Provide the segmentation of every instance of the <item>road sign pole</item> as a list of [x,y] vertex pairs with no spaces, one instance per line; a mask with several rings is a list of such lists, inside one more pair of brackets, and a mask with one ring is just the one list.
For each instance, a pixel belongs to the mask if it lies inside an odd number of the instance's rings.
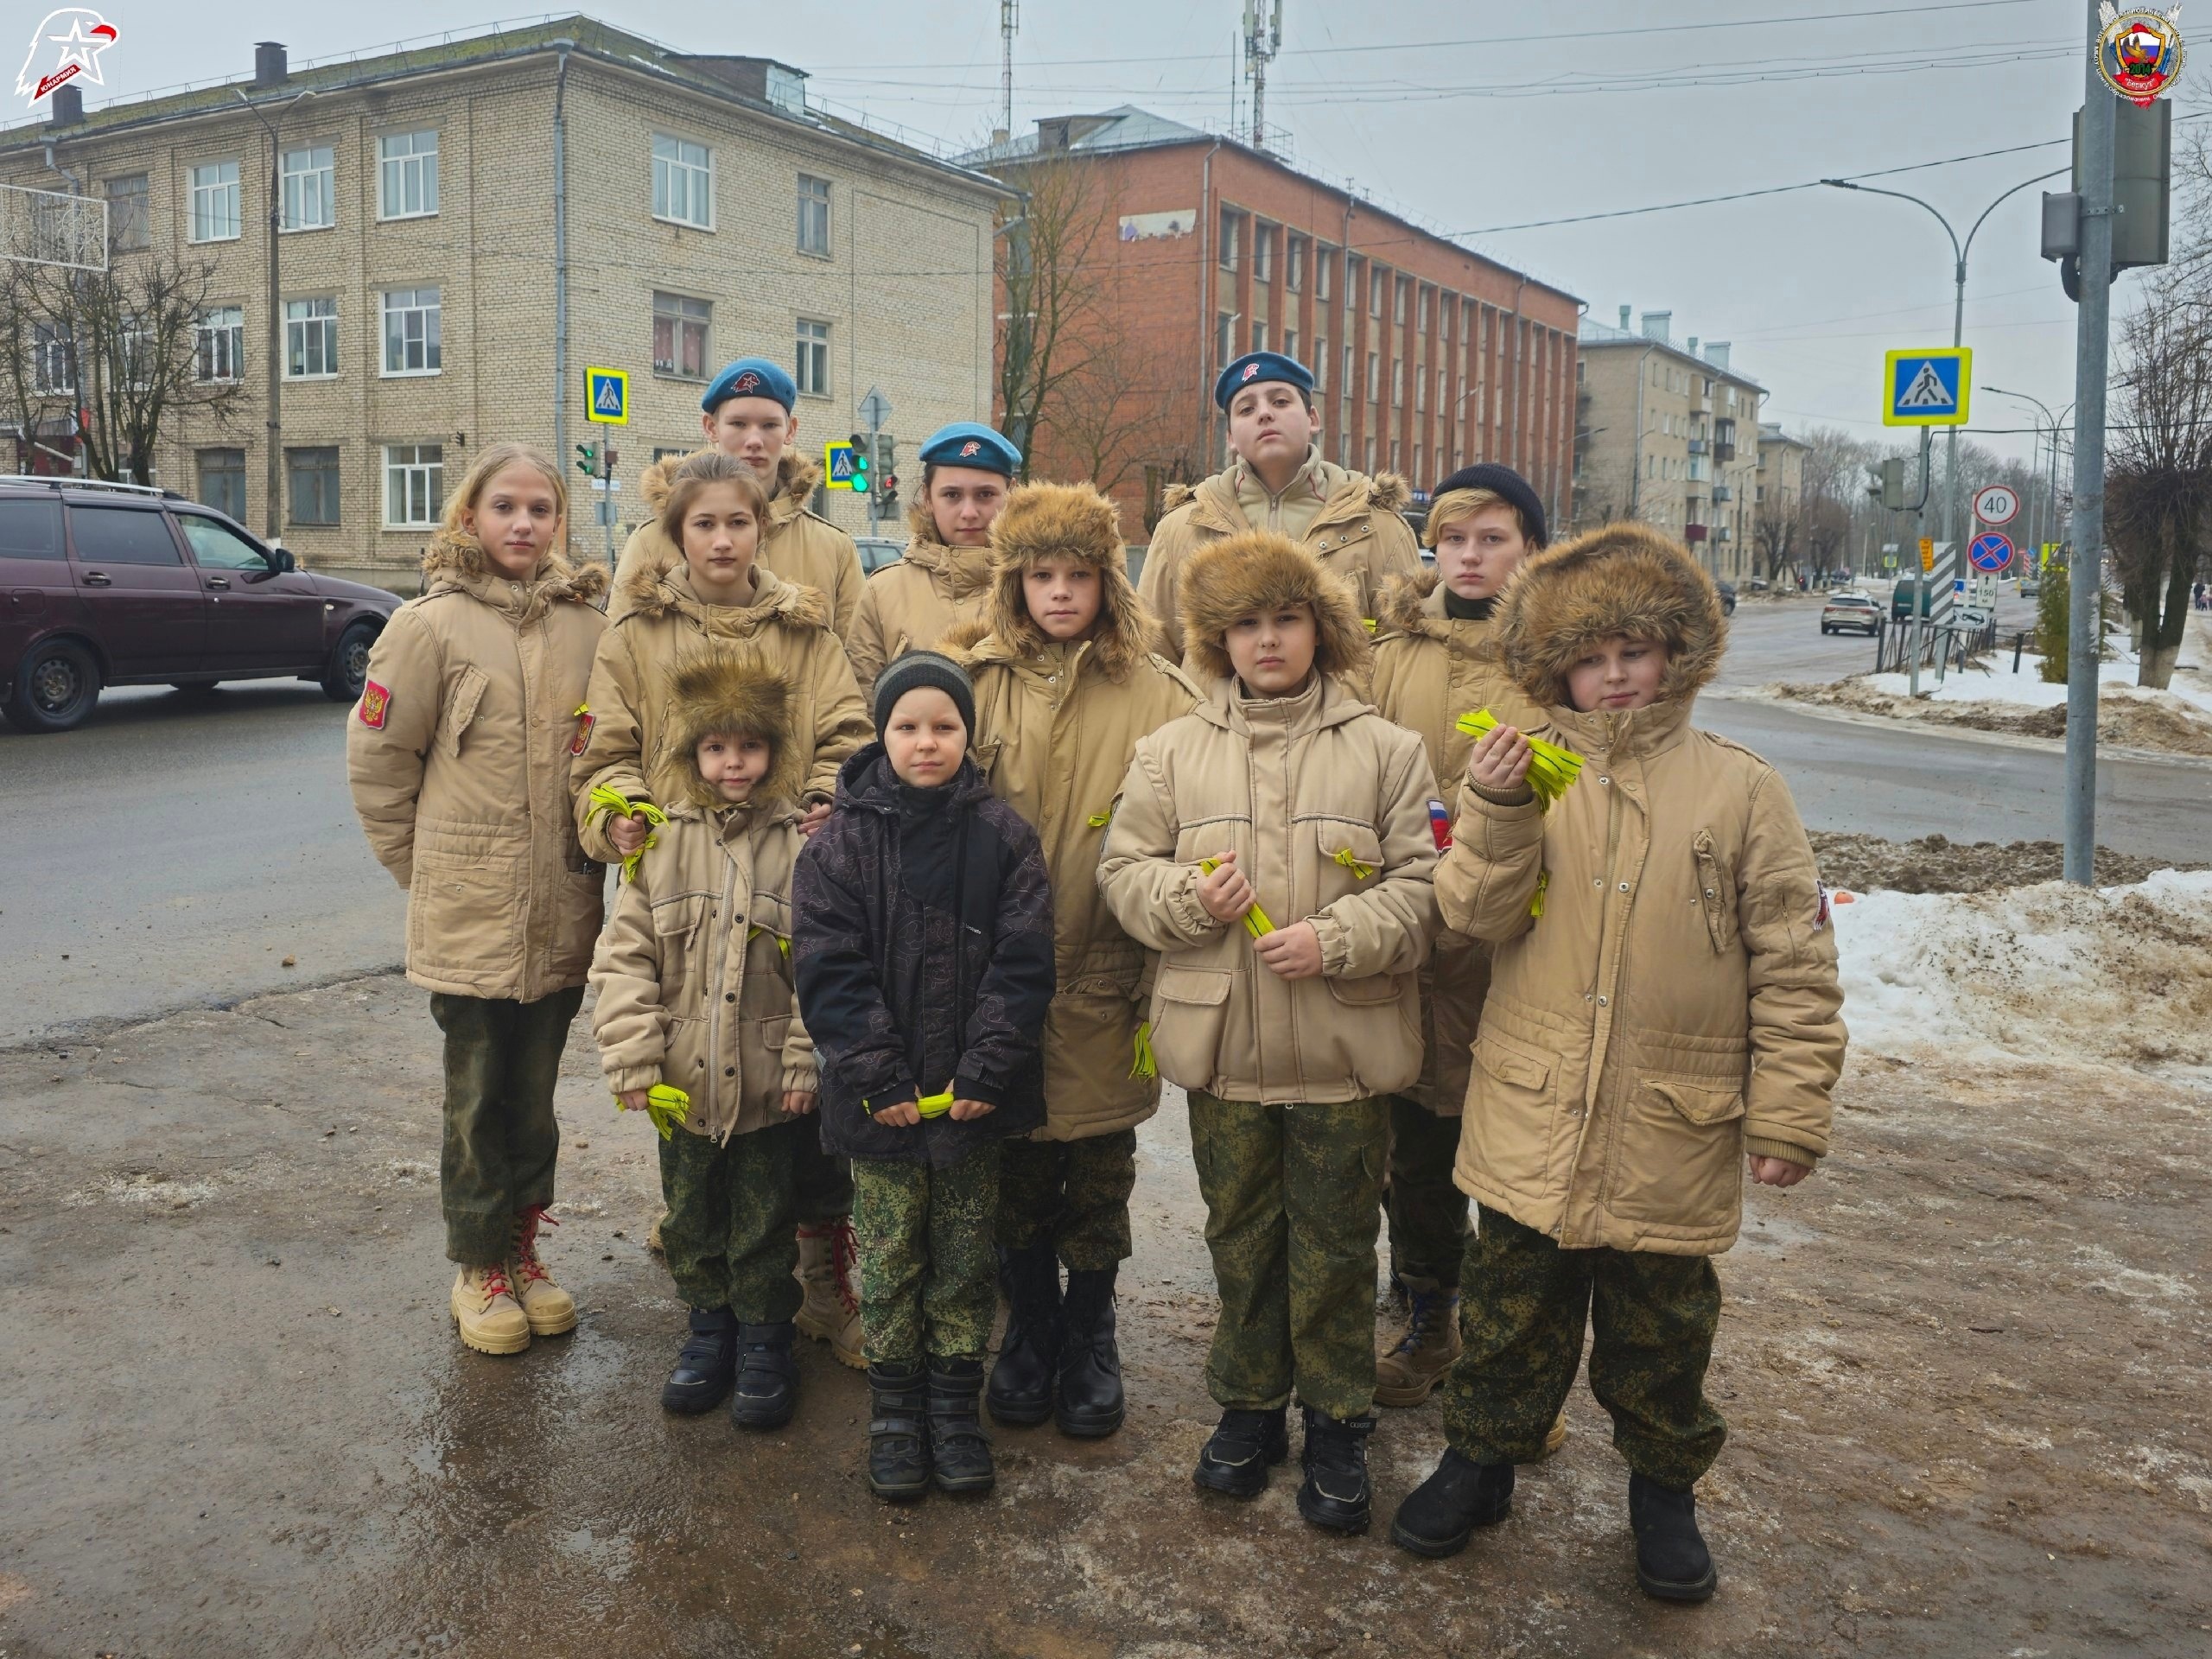
[[[876,534],[878,526],[878,497],[875,476],[876,467],[873,464],[870,469],[869,487],[867,493],[867,508],[868,529],[871,537]],[[869,428],[869,453],[872,462],[880,455],[880,428],[872,420]]]
[[[1929,584],[1932,574],[1924,558],[1914,590],[1909,696],[1916,700],[1920,694],[1920,671],[1924,637],[1925,613],[1929,603]],[[1914,538],[1916,544],[1922,538],[1925,504],[1929,493],[1930,461],[1932,454],[1932,429],[1923,426],[1921,461],[1923,486],[1920,497],[1922,505],[1916,508],[1914,518]]]
[[613,512],[614,499],[612,485],[614,451],[611,443],[601,445],[602,488],[601,493],[601,515],[604,530],[605,550],[611,578],[618,563],[614,535],[615,527]]
[[2098,72],[2101,25],[2099,6],[2092,0],[2087,6],[2090,53],[2079,151],[2081,196],[2073,541],[2070,567],[2063,874],[2067,881],[2094,885],[2095,756],[2103,529],[2106,416],[2116,99]]

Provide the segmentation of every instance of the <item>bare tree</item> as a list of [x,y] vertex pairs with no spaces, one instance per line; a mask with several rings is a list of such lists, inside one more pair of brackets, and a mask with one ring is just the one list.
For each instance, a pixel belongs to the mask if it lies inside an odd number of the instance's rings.
[[1042,423],[1057,457],[1070,469],[1109,495],[1135,472],[1148,464],[1185,462],[1187,459],[1174,452],[1182,427],[1168,384],[1168,365],[1163,355],[1128,331],[1112,330],[1087,349],[1082,368],[1065,379]]
[[2106,527],[2127,610],[2142,623],[2139,684],[2167,689],[2187,625],[2191,585],[2212,531],[2212,294],[2204,273],[2182,271],[2152,284],[2129,327],[2116,380],[2115,418],[2109,429]]
[[997,400],[1002,429],[1025,454],[1025,478],[1035,434],[1060,412],[1060,404],[1087,372],[1110,331],[1105,301],[1105,258],[1115,245],[1106,205],[1097,195],[1089,170],[1065,159],[1046,159],[1013,171],[1025,199],[1009,204],[998,236],[1001,311],[997,327]]

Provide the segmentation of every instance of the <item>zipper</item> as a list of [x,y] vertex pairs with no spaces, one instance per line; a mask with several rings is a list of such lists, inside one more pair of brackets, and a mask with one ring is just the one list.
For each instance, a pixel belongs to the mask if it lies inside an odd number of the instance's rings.
[[[740,931],[734,925],[721,925],[718,911],[707,918],[715,937],[712,948],[713,970],[709,979],[707,1045],[708,1057],[709,1119],[719,1109],[719,1091],[723,1080],[717,1063],[721,1054],[721,1033],[723,1007],[736,1005],[726,1002],[723,979],[728,969],[729,941]],[[718,848],[723,858],[721,907],[733,907],[737,869],[725,849]],[[721,1141],[725,1146],[734,1131],[740,1113],[733,1111]],[[739,993],[742,992],[743,947],[741,944]]]

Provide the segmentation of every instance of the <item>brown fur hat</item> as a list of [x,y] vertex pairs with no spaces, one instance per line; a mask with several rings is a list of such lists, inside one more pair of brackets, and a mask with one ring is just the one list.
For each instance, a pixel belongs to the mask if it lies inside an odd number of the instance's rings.
[[1048,642],[1027,611],[1023,577],[1038,561],[1049,557],[1071,557],[1097,570],[1100,584],[1100,613],[1096,640],[1096,659],[1111,680],[1122,682],[1154,645],[1158,630],[1128,578],[1117,512],[1112,501],[1089,484],[1061,485],[1039,482],[1017,486],[992,526],[993,584],[984,615],[988,632],[1022,656],[1039,651]]
[[1364,677],[1370,668],[1373,645],[1351,589],[1327,572],[1313,552],[1276,531],[1247,531],[1207,544],[1185,559],[1180,575],[1179,598],[1188,662],[1201,678],[1229,677],[1235,672],[1224,645],[1226,629],[1239,618],[1264,610],[1302,604],[1310,607],[1317,624],[1316,667],[1325,675]]
[[1539,706],[1568,707],[1567,673],[1584,651],[1614,635],[1663,640],[1669,657],[1659,691],[1662,700],[1689,696],[1710,682],[1717,671],[1726,641],[1726,626],[1713,583],[1681,544],[1644,524],[1622,521],[1585,534],[1529,556],[1508,583],[1497,613],[1497,638],[1509,676]]
[[696,753],[697,744],[710,734],[757,738],[768,743],[772,753],[769,771],[753,790],[753,800],[797,800],[803,786],[806,760],[794,739],[791,690],[786,680],[751,654],[714,653],[697,656],[677,670],[672,683],[671,760],[684,776],[687,798],[700,807],[713,808],[725,804],[718,791],[709,787],[697,770]]

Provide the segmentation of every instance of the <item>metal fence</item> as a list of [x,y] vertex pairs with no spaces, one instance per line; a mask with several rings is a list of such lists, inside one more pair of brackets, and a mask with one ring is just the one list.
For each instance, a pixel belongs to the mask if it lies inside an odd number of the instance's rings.
[[[1999,639],[1993,616],[1971,627],[1951,622],[1936,623],[1932,618],[1924,622],[1921,635],[1921,663],[1924,671],[1942,663],[1963,669],[1971,656],[1995,650]],[[1913,650],[1913,618],[1886,617],[1882,630],[1876,637],[1877,649],[1874,672],[1909,673]]]

